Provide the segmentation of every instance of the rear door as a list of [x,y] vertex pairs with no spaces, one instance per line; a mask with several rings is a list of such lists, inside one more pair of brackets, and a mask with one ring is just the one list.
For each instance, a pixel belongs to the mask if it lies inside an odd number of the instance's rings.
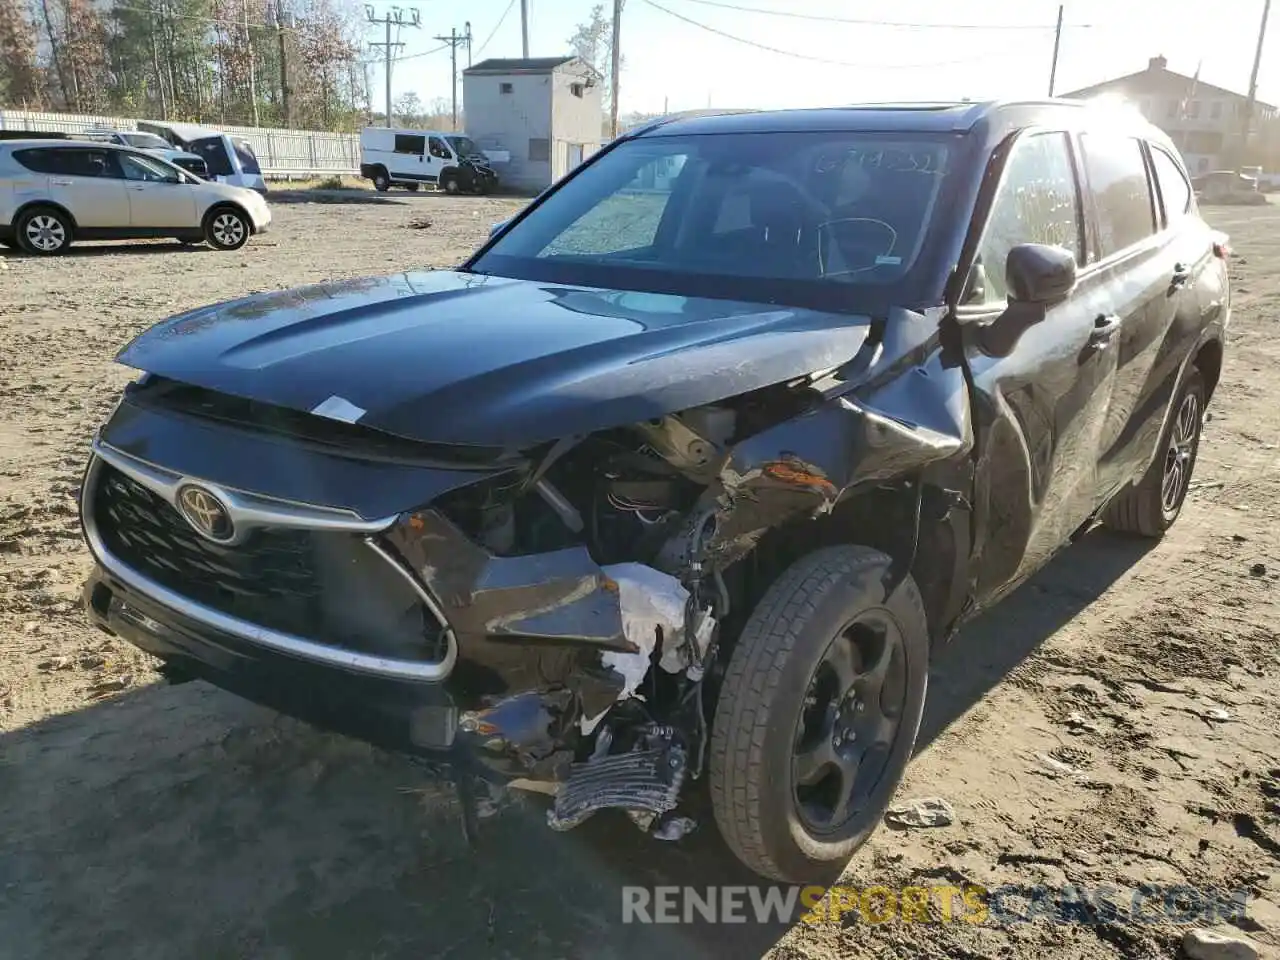
[[1173,282],[1180,261],[1178,233],[1166,228],[1149,168],[1146,146],[1140,139],[1120,133],[1090,131],[1080,135],[1082,163],[1091,203],[1091,271],[1111,292],[1114,313],[1123,320],[1113,346],[1116,365],[1115,386],[1101,431],[1095,508],[1103,505],[1117,489],[1133,478],[1137,465],[1154,446],[1154,439],[1146,436],[1154,415],[1157,427],[1161,411],[1153,391],[1166,363],[1161,360],[1162,345],[1173,322],[1181,284]]
[[1176,153],[1158,144],[1146,144],[1155,195],[1160,257],[1152,269],[1155,279],[1145,323],[1135,328],[1124,344],[1120,381],[1134,402],[1115,411],[1119,436],[1103,464],[1112,488],[1142,476],[1154,456],[1166,414],[1179,381],[1185,361],[1197,345],[1205,321],[1221,301],[1221,281],[1210,273],[1222,270],[1213,252],[1214,236],[1210,227],[1199,217],[1190,180]]
[[136,229],[161,229],[170,228],[193,229],[200,226],[197,216],[195,196],[191,186],[166,165],[144,155],[120,152],[118,157],[126,184],[130,211],[130,226]]
[[[980,604],[990,603],[1038,569],[1092,513],[1100,435],[1110,400],[1116,370],[1115,351],[1108,341],[1115,331],[1113,292],[1105,277],[1088,264],[1085,208],[1073,140],[1064,132],[1031,131],[1022,133],[1009,151],[958,312],[966,361],[971,374],[978,455],[975,480],[975,595]],[[982,328],[1003,315],[1009,306],[1005,265],[1009,250],[1023,242],[1061,246],[1076,256],[1081,278],[1071,296],[1049,307],[1043,320],[1027,329],[1006,356],[993,356],[983,346]]]
[[116,162],[114,150],[76,147],[54,147],[50,149],[49,197],[69,211],[80,229],[123,229],[129,226],[129,207],[123,180]]

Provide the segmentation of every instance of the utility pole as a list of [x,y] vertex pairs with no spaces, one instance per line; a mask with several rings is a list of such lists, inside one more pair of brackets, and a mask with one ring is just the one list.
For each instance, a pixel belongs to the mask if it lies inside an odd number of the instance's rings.
[[1064,4],[1060,4],[1058,10],[1054,44],[1049,82],[1048,94],[1051,99],[1054,95],[1056,77],[1064,15]]
[[376,25],[381,24],[385,26],[386,36],[385,42],[370,42],[370,47],[383,47],[385,51],[385,64],[386,70],[385,91],[386,127],[393,126],[392,112],[392,74],[393,50],[405,45],[400,42],[392,42],[391,25],[398,27],[408,26],[418,28],[421,24],[419,11],[415,8],[409,9],[409,19],[404,18],[406,11],[399,7],[392,7],[384,18],[376,18],[374,8],[370,5],[366,5],[366,16],[369,23]]
[[470,60],[470,52],[472,36],[469,21],[465,25],[465,33],[459,34],[456,28],[451,28],[451,34],[447,36],[437,36],[433,39],[450,45],[451,70],[452,120],[452,128],[456,131],[458,127],[457,78],[457,49],[460,44],[466,44],[468,51],[468,60]]
[[276,11],[279,53],[279,62],[282,118],[285,128],[292,126],[286,35],[286,13],[283,0],[277,0]]
[[521,12],[522,50],[522,55],[525,60],[529,58],[528,8],[528,0],[520,0]]
[[619,89],[621,53],[620,40],[621,17],[623,6],[623,0],[613,0],[611,56],[611,88],[610,121],[611,137],[616,139],[618,135]]
[[1264,0],[1264,4],[1250,80],[1247,98],[1244,106],[1238,156],[1235,166],[1237,170],[1244,164],[1247,154],[1249,136],[1256,99],[1258,73],[1265,40],[1271,0]]

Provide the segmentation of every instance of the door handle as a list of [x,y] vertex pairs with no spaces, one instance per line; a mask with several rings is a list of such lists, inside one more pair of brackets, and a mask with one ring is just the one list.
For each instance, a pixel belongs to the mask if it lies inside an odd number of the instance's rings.
[[128,189],[135,192],[139,191],[143,191],[145,189],[143,185],[128,185]]
[[1121,325],[1121,318],[1116,315],[1100,315],[1095,319],[1094,327],[1089,336],[1089,344],[1098,348],[1102,348],[1109,344]]
[[49,182],[54,186],[69,186],[73,185],[73,181],[69,180],[51,178]]
[[1191,271],[1189,267],[1181,263],[1176,263],[1174,267],[1170,285],[1174,287],[1179,287],[1187,283],[1191,276]]

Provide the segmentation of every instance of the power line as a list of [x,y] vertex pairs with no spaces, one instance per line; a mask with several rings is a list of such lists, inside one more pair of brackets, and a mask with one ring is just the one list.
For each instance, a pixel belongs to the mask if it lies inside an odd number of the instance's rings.
[[923,63],[901,63],[889,64],[857,63],[820,57],[774,47],[728,33],[675,12],[651,0],[641,0],[646,4],[670,16],[715,35],[759,49],[780,55],[811,62],[862,69],[915,69],[977,62],[991,59],[991,53],[948,61],[931,61]]
[[493,29],[476,51],[476,56],[480,56],[484,51],[500,29],[508,16],[514,8],[516,0],[509,0],[509,3]]
[[418,58],[430,56],[443,51],[449,49],[451,45],[446,43],[439,46],[423,52],[395,57],[391,62],[398,63]]
[[[715,0],[684,0],[687,2],[744,13],[767,15],[814,21],[870,26],[918,29],[987,30],[1020,30],[1043,31],[1054,29],[1052,25],[1023,24],[934,23],[891,21],[875,19],[858,19],[747,6]],[[1070,24],[1063,27],[1070,28],[1088,29],[1092,24]]]

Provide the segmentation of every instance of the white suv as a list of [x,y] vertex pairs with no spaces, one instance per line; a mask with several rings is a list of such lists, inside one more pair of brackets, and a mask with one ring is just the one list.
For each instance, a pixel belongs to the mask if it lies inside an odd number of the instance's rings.
[[31,254],[48,255],[64,252],[73,241],[172,237],[186,243],[205,242],[221,251],[241,248],[252,234],[265,232],[272,218],[266,201],[252,190],[201,180],[159,157],[109,144],[54,140],[16,140],[0,142],[0,245],[17,246]]

